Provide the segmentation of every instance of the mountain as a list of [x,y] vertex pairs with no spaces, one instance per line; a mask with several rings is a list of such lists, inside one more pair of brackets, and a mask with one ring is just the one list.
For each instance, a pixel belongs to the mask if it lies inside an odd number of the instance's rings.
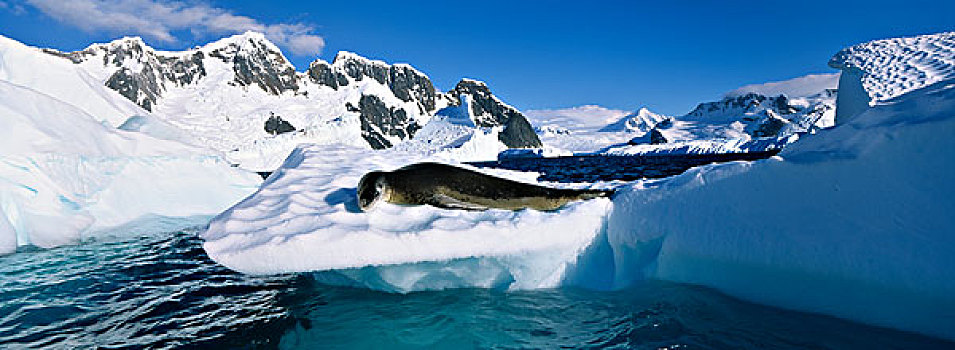
[[798,132],[807,132],[813,129],[825,128],[834,125],[836,89],[824,89],[814,94],[806,96],[795,96],[791,98],[784,94],[769,96],[753,92],[747,92],[734,96],[728,96],[719,101],[702,103],[681,119],[691,121],[722,122],[731,123],[736,122],[743,123],[745,132],[754,137],[767,137],[784,136]]
[[646,133],[650,131],[659,123],[669,118],[666,116],[652,112],[646,108],[642,108],[635,113],[625,116],[614,122],[600,129],[600,131],[607,132],[627,132]]
[[687,114],[676,116],[663,115],[644,108],[631,113],[594,106],[583,106],[565,109],[528,111],[537,130],[551,154],[590,153],[634,155],[652,153],[710,153],[756,151],[781,147],[797,139],[798,135],[832,127],[835,119],[838,74],[813,74],[784,81],[750,85],[733,90],[717,101],[700,103]]
[[[67,52],[45,49],[35,51],[73,64],[73,70],[91,77],[86,85],[100,85],[138,106],[139,110],[131,111],[127,108],[107,115],[94,114],[116,127],[133,115],[148,114],[192,134],[198,143],[226,153],[230,160],[245,168],[263,170],[274,168],[299,143],[343,143],[383,149],[411,139],[440,109],[459,104],[462,95],[472,96],[476,128],[500,128],[499,140],[508,147],[538,147],[542,144],[520,111],[507,105],[492,94],[486,84],[464,79],[451,91],[444,93],[436,89],[428,76],[408,64],[392,64],[365,58],[353,53],[340,52],[331,63],[315,59],[304,72],[298,72],[276,46],[259,33],[247,32],[181,52],[158,51],[148,46],[141,39],[128,37],[104,44],[94,44],[81,51]],[[283,122],[282,134],[265,124]],[[102,87],[90,86],[102,95]]]

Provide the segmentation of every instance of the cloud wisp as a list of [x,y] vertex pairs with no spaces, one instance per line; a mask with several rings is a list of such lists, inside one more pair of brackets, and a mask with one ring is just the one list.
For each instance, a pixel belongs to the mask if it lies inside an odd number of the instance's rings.
[[255,31],[264,33],[267,38],[296,55],[318,55],[326,43],[321,36],[314,34],[314,27],[303,23],[289,23],[265,24],[254,18],[235,14],[226,9],[214,7],[200,3],[187,3],[179,1],[157,0],[27,0],[26,2],[50,17],[88,32],[104,31],[117,33],[138,35],[168,43],[175,43],[179,41],[173,32],[180,31],[188,31],[196,36],[219,35]]

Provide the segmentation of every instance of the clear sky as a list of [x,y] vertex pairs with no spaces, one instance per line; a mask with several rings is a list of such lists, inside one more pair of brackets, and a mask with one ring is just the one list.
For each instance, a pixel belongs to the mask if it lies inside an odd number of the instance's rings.
[[955,1],[652,1],[379,1],[314,1],[22,0],[0,0],[0,34],[32,45],[73,50],[126,35],[141,35],[153,48],[183,49],[251,28],[262,31],[279,44],[300,71],[316,57],[331,61],[337,51],[345,50],[390,62],[410,63],[430,76],[440,90],[449,90],[462,76],[487,81],[497,96],[521,109],[557,108],[591,104],[631,111],[643,106],[662,113],[677,115],[686,113],[699,102],[717,99],[725,92],[743,85],[788,79],[812,73],[834,72],[825,65],[832,54],[844,47],[873,39],[955,30]]

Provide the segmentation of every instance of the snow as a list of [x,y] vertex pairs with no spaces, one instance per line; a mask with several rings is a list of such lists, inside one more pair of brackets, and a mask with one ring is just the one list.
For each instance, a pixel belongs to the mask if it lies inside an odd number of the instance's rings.
[[[678,116],[667,116],[642,108],[632,113],[590,105],[564,109],[527,111],[528,117],[538,133],[547,152],[553,154],[574,154],[594,153],[616,155],[662,154],[695,154],[767,150],[781,147],[797,139],[796,135],[830,127],[835,124],[835,89],[839,73],[833,74],[812,74],[784,81],[745,86],[724,94],[729,99],[755,92],[773,98],[785,94],[787,104],[799,108],[796,112],[786,111],[786,115],[778,115],[771,109],[776,107],[772,99],[764,98],[760,104],[737,106],[733,100],[726,100],[712,103],[716,109]],[[767,119],[779,119],[785,123],[778,136],[761,139],[750,135]],[[647,132],[654,128],[667,139],[667,143],[655,145],[628,145],[631,140],[649,139]]]
[[123,98],[116,98],[120,95],[105,86],[106,76],[101,76],[64,58],[54,56],[0,35],[0,80],[14,84],[28,87],[42,93],[53,96],[97,118],[98,121],[105,121],[114,126],[121,124],[128,116],[143,114],[144,110],[130,101]]
[[[346,146],[306,145],[296,149],[277,172],[272,174],[259,191],[213,219],[203,237],[205,250],[218,262],[237,271],[254,274],[359,269],[360,272],[339,272],[338,278],[359,274],[348,283],[381,289],[403,291],[450,286],[489,286],[495,280],[510,288],[536,288],[557,286],[565,268],[590,243],[601,228],[609,206],[609,200],[603,199],[573,203],[558,212],[490,210],[482,212],[439,209],[427,206],[401,206],[382,203],[369,213],[359,212],[354,193],[359,179],[368,171],[378,169],[390,170],[422,159],[418,156],[393,150],[377,152]],[[452,270],[465,269],[463,265],[494,266],[494,272],[480,274],[460,273],[453,282],[439,279],[434,286],[427,282]],[[431,268],[391,266],[429,261]],[[410,274],[399,271],[418,271]]]
[[618,132],[622,131],[642,133],[646,133],[659,123],[667,119],[669,117],[663,115],[651,112],[648,108],[641,108],[636,114],[628,115],[600,129],[601,131],[612,132]]
[[955,339],[955,271],[951,253],[955,248],[954,187],[955,169],[951,163],[955,125],[955,81],[951,80],[910,94],[895,104],[871,108],[846,124],[808,136],[783,151],[780,158],[753,163],[734,163],[703,167],[671,179],[634,185],[634,189],[615,198],[606,238],[613,253],[612,273],[604,287],[615,287],[643,277],[706,285],[743,299],[804,311],[819,312],[869,323]]
[[[394,96],[389,87],[371,79],[356,80],[348,76],[349,84],[335,89],[313,84],[306,77],[301,80],[302,86],[298,93],[287,92],[281,95],[272,95],[256,87],[242,88],[229,85],[234,77],[232,66],[206,54],[203,63],[209,75],[192,84],[167,90],[154,109],[154,115],[168,123],[191,134],[199,143],[225,153],[228,160],[246,169],[258,171],[271,171],[278,167],[289,153],[298,145],[303,143],[326,144],[345,144],[368,148],[367,142],[362,139],[358,113],[346,110],[346,102],[358,107],[362,95],[378,96],[388,107],[402,107],[420,124],[426,124],[430,119],[430,115],[422,113],[414,101],[405,102]],[[272,113],[290,122],[299,132],[274,136],[265,132],[263,125]],[[330,67],[341,71],[348,60],[359,60],[385,66],[386,62],[369,60],[351,53],[341,52]],[[235,42],[246,40],[245,35],[220,40],[197,49],[207,53]],[[394,137],[389,140],[396,144],[402,140]]]
[[626,156],[660,154],[707,154],[757,152],[782,149],[786,145],[799,139],[798,135],[793,135],[781,138],[741,139],[717,140],[690,140],[681,142],[653,145],[625,145],[606,148],[601,154],[617,156]]
[[861,82],[872,104],[882,103],[909,92],[926,87],[935,83],[955,78],[955,31],[913,37],[895,38],[873,41],[841,50],[828,62],[831,67],[846,71],[858,71],[862,73]]
[[[194,84],[169,88],[149,113],[102,85],[114,68],[102,67],[95,57],[79,65],[0,36],[0,255],[26,245],[51,247],[114,234],[170,229],[170,217],[192,225],[218,212],[202,235],[208,256],[231,269],[256,275],[307,271],[323,282],[400,292],[461,287],[524,289],[568,285],[615,290],[650,278],[709,286],[745,300],[955,339],[955,239],[953,150],[955,146],[955,32],[931,35],[874,41],[840,51],[829,64],[841,70],[836,115],[824,108],[810,120],[787,120],[792,136],[756,139],[748,136],[744,118],[781,117],[763,108],[670,118],[642,109],[633,114],[594,106],[527,112],[546,147],[503,156],[597,153],[616,155],[734,152],[786,148],[776,157],[761,161],[708,165],[671,178],[625,183],[614,198],[575,202],[555,212],[493,210],[474,212],[382,203],[368,214],[359,211],[354,197],[358,179],[369,170],[389,170],[420,161],[494,160],[506,147],[497,139],[501,128],[475,128],[468,98],[437,114],[412,115],[423,127],[414,138],[386,151],[371,151],[360,135],[358,114],[343,107],[367,93],[381,97],[386,105],[419,111],[414,102],[403,102],[374,79],[353,80],[337,90],[302,81],[301,94],[271,95],[260,89],[227,86],[234,78],[231,66],[205,54],[206,77]],[[835,74],[823,74],[739,88],[726,96],[785,94],[792,105],[809,108],[832,105]],[[272,112],[290,122],[298,131],[275,136],[266,134],[262,125]],[[260,34],[245,33],[194,50],[206,50],[266,41]],[[624,145],[655,127],[671,142],[660,145]],[[231,166],[237,163],[246,169],[278,170],[263,183],[253,173]],[[335,70],[353,58],[384,65],[343,51],[332,65]],[[535,175],[474,169],[527,182]],[[135,70],[142,62],[127,60],[121,66]]]
[[574,130],[590,129],[594,130],[599,129],[630,114],[630,111],[610,109],[595,105],[585,105],[576,107],[561,109],[548,109],[528,110],[524,112],[525,115],[532,124],[537,126],[556,125]]
[[525,113],[529,121],[534,127],[544,146],[545,153],[556,154],[588,153],[595,152],[610,146],[625,143],[642,131],[625,127],[630,119],[638,119],[641,114],[657,115],[644,108],[635,113],[620,110],[616,110],[594,105],[586,105],[577,107],[562,109],[530,110]]
[[748,93],[755,93],[767,96],[772,96],[785,95],[790,98],[805,97],[817,94],[828,89],[836,89],[838,84],[839,77],[840,73],[830,73],[826,74],[812,74],[782,81],[758,84],[747,85],[726,93],[726,97],[734,97],[744,95]]
[[144,134],[114,129],[103,124],[80,108],[33,89],[0,80],[0,140],[0,147],[5,151],[0,157],[0,246],[0,254],[11,253],[19,246],[32,245],[46,248],[75,243],[87,238],[99,236],[99,232],[148,216],[186,217],[215,214],[254,190],[259,182],[256,175],[233,168],[213,152],[178,142],[154,138]]

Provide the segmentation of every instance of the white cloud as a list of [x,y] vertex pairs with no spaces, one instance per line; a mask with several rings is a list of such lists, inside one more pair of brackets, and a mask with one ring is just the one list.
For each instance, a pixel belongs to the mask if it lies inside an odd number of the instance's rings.
[[606,125],[632,113],[628,111],[611,109],[595,105],[585,105],[576,107],[560,109],[541,109],[524,111],[524,114],[536,125],[541,125],[552,124],[575,127],[597,127]]
[[265,24],[253,18],[234,14],[225,9],[213,7],[205,4],[165,0],[27,0],[28,3],[44,13],[57,20],[89,32],[102,31],[132,35],[138,35],[168,43],[179,42],[174,32],[179,31],[188,31],[197,36],[222,35],[252,31],[263,32],[269,40],[297,55],[316,55],[320,53],[325,44],[321,36],[314,34],[314,27],[300,23]]
[[725,97],[733,97],[742,95],[751,92],[769,96],[784,94],[790,97],[801,97],[816,94],[827,89],[837,89],[840,73],[832,73],[830,74],[814,74],[783,81],[749,85],[737,89],[726,93]]
[[8,1],[0,1],[0,10],[7,10],[11,12],[16,15],[22,15],[26,13],[26,9],[20,4],[7,2]]

